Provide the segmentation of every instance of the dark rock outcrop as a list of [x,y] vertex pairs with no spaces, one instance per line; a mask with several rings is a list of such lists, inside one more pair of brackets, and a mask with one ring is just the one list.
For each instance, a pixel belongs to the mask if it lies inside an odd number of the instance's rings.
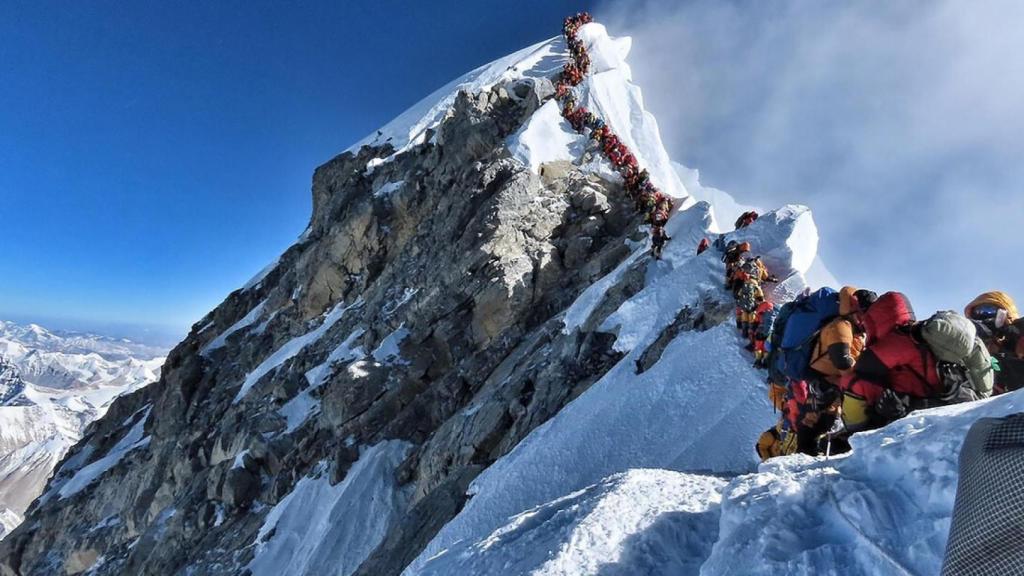
[[[411,494],[408,510],[359,569],[360,574],[397,574],[463,505],[469,481],[589,386],[622,357],[611,348],[615,337],[593,329],[624,299],[640,288],[643,273],[626,275],[581,330],[566,334],[559,315],[585,288],[626,259],[627,237],[642,238],[618,187],[564,162],[543,167],[539,176],[510,158],[503,144],[552,92],[549,81],[541,79],[500,86],[480,94],[460,94],[447,118],[427,142],[397,153],[388,145],[341,154],[316,170],[313,180],[314,211],[307,232],[261,280],[236,292],[201,321],[169,356],[159,382],[118,402],[70,454],[44,497],[31,507],[26,522],[0,545],[4,574],[241,574],[249,561],[264,514],[318,466],[328,466],[332,483],[341,481],[359,457],[358,447],[398,438],[415,446],[395,475]],[[63,500],[52,493],[76,471],[109,456],[142,410],[146,441],[117,459],[85,489]],[[371,353],[387,341],[398,347],[395,359]]]

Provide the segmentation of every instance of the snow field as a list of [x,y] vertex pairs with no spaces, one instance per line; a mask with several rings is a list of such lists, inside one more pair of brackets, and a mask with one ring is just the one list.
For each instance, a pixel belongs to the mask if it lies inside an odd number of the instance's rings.
[[535,173],[539,173],[542,164],[558,161],[567,161],[572,162],[582,157],[587,141],[585,137],[577,133],[562,116],[558,102],[552,99],[545,103],[524,125],[517,133],[510,137],[507,146],[513,157],[529,168]]
[[642,93],[639,87],[632,83],[632,73],[626,61],[632,42],[630,38],[611,38],[602,24],[592,23],[583,26],[578,33],[592,60],[592,74],[585,79],[577,89],[580,95],[579,102],[606,122],[620,139],[636,156],[639,166],[648,170],[653,183],[665,193],[677,199],[686,199],[676,202],[676,210],[688,208],[694,202],[676,173],[671,160],[663,145],[656,119],[644,106]]
[[437,128],[461,91],[476,93],[487,90],[499,82],[524,78],[535,78],[552,76],[559,71],[566,57],[564,41],[559,37],[539,43],[480,67],[454,80],[420,101],[373,134],[354,144],[348,151],[355,152],[365,145],[382,145],[389,142],[395,149],[397,154],[425,141],[428,130]]
[[346,576],[354,571],[382,541],[391,526],[406,510],[409,494],[394,484],[395,471],[413,447],[406,442],[391,440],[363,449],[360,457],[340,484],[331,487],[325,465],[321,467],[320,474],[303,478],[267,515],[257,537],[255,556],[247,567],[254,576],[301,576],[312,574],[327,576]]
[[719,507],[725,480],[709,476],[696,476],[661,470],[631,470],[519,514],[479,542],[463,541],[431,558],[421,573],[429,576],[513,574],[530,574],[536,576],[558,576],[654,574],[695,575],[717,536]]
[[701,574],[772,574],[837,573],[853,575],[896,574],[939,574],[954,504],[960,448],[970,426],[979,418],[1003,416],[1024,410],[1024,394],[1018,392],[986,400],[917,412],[882,429],[853,436],[853,452],[830,460],[798,456],[775,459],[761,466],[758,473],[738,478],[726,488],[723,498],[721,536]]

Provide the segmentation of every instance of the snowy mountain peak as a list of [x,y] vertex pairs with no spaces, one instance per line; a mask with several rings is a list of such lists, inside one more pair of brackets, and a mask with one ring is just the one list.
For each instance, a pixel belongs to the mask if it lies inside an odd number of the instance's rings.
[[[345,566],[359,574],[395,574],[422,566],[427,551],[439,552],[455,533],[471,538],[500,526],[501,514],[515,514],[634,465],[641,436],[622,438],[623,452],[601,459],[608,467],[581,464],[537,479],[509,463],[536,458],[523,439],[561,429],[576,430],[577,411],[600,410],[605,422],[629,422],[604,403],[616,389],[641,377],[651,395],[643,395],[652,422],[664,420],[656,392],[669,393],[665,372],[678,370],[675,334],[710,345],[725,343],[728,333],[715,328],[730,311],[716,258],[695,258],[691,247],[710,230],[710,208],[693,202],[677,176],[627,63],[630,40],[611,38],[600,25],[588,25],[581,35],[595,57],[592,73],[574,88],[579,102],[601,116],[650,173],[653,184],[678,200],[663,261],[652,261],[647,252],[649,233],[617,173],[556,113],[554,80],[568,59],[564,40],[548,40],[463,76],[403,114],[365,142],[316,169],[313,182],[314,215],[300,241],[204,318],[170,355],[158,384],[118,399],[64,460],[48,495],[75,486],[64,498],[46,497],[28,512],[35,530],[18,530],[0,545],[0,554],[26,575],[74,569],[105,573],[241,572],[279,574],[305,567]],[[808,215],[792,211],[755,229],[776,252],[780,273],[801,280],[786,242]],[[749,383],[756,375],[739,355],[730,357],[737,404],[755,414],[766,407]],[[336,497],[335,510],[353,510],[350,522],[308,523],[295,520],[311,517],[309,493]],[[538,488],[532,495],[514,491],[504,507],[493,504],[494,465]],[[751,466],[750,453],[723,453],[711,466],[729,471]],[[669,433],[663,451],[652,450],[644,464],[671,467],[665,459],[684,443]],[[574,431],[554,453],[587,455]],[[687,467],[698,460],[701,443],[669,459]],[[732,437],[745,442],[753,427],[737,426]],[[542,141],[552,133],[565,145],[558,150]],[[362,506],[367,493],[388,510]],[[117,501],[118,519],[111,521],[111,501]],[[702,404],[692,410],[718,413]],[[84,541],[95,554],[82,555]]]
[[[338,575],[817,573],[849,555],[850,573],[933,573],[948,512],[951,453],[933,457],[962,432],[968,412],[933,412],[857,440],[854,455],[830,462],[790,459],[759,467],[752,445],[774,416],[763,380],[732,326],[735,299],[723,286],[724,265],[715,249],[696,255],[696,243],[720,231],[710,199],[727,213],[736,203],[671,162],[628,66],[630,40],[611,38],[601,25],[587,23],[578,34],[592,60],[591,72],[572,88],[578,101],[615,131],[660,188],[677,199],[661,260],[650,257],[650,227],[599,150],[563,119],[553,83],[569,56],[563,39],[546,41],[479,68],[439,90],[360,143],[315,170],[311,223],[298,242],[205,317],[170,354],[157,383],[117,399],[65,458],[23,525],[0,544],[0,569],[16,573]],[[808,208],[784,205],[723,239],[751,242],[779,281],[769,292],[780,303],[807,288],[816,269],[818,232]],[[876,526],[923,509],[912,529],[886,540]],[[820,528],[843,517],[864,520],[861,530]],[[821,546],[801,548],[785,527],[794,525]],[[1013,408],[1012,400],[976,405],[979,414]],[[31,392],[39,410],[55,398],[53,389]],[[914,505],[892,504],[907,494]],[[97,371],[105,357],[86,362]],[[30,356],[13,342],[6,349]]]
[[37,324],[21,325],[0,320],[0,528],[0,537],[16,527],[30,502],[40,494],[54,467],[83,434],[87,425],[105,413],[114,399],[158,379],[163,358],[151,356],[157,349],[103,336],[52,332]]

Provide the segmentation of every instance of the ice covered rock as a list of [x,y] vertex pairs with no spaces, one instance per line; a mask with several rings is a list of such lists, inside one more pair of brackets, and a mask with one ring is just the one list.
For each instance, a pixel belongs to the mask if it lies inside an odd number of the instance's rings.
[[[533,122],[539,129],[549,118],[539,111],[553,90],[549,76],[562,66],[564,45],[557,39],[480,70],[440,97],[395,121],[375,145],[354,147],[318,168],[313,176],[313,215],[299,242],[199,322],[169,356],[159,383],[117,403],[70,453],[50,489],[57,490],[81,471],[98,471],[72,495],[38,502],[27,515],[33,528],[16,531],[0,544],[3,570],[43,575],[63,570],[85,541],[103,557],[91,569],[95,574],[204,572],[239,573],[255,558],[253,546],[267,516],[303,483],[315,482],[327,494],[359,470],[359,448],[393,442],[407,446],[391,474],[375,476],[377,484],[397,479],[409,505],[389,509],[397,520],[380,527],[380,539],[366,544],[364,559],[339,546],[319,546],[320,560],[365,574],[398,574],[465,503],[468,483],[598,379],[621,358],[612,335],[596,331],[564,333],[560,314],[585,288],[639,250],[645,234],[619,184],[566,161],[562,173],[537,174],[511,156],[509,140]],[[380,508],[353,510],[352,526],[364,526],[392,504],[383,501]],[[291,514],[302,519],[315,511],[300,506]],[[347,504],[322,519],[334,523]],[[138,410],[152,410],[139,429]]]

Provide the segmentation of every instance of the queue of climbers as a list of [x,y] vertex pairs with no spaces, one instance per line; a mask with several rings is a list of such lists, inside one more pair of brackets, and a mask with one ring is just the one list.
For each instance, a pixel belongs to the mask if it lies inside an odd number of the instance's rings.
[[[966,307],[963,315],[948,310],[919,322],[906,295],[893,291],[881,295],[856,287],[809,289],[789,303],[771,302],[763,287],[776,281],[749,242],[726,242],[724,234],[714,242],[726,265],[726,286],[736,301],[736,324],[754,357],[754,365],[768,371],[769,398],[782,415],[779,422],[760,436],[756,448],[762,459],[799,452],[811,455],[837,453],[850,449],[846,439],[855,432],[877,428],[920,408],[973,400],[1024,387],[1024,322],[1010,296],[1000,292],[984,293]],[[574,90],[590,71],[591,59],[577,32],[593,18],[582,12],[565,20],[563,30],[570,56],[556,84],[555,97],[561,105],[561,114],[577,132],[588,135],[623,180],[625,192],[651,229],[652,255],[658,259],[666,242],[670,240],[665,230],[674,202],[651,182],[649,171],[640,167],[636,156],[601,118],[577,102]],[[757,221],[758,213],[750,210],[740,215],[734,226],[740,231]],[[696,248],[699,255],[712,244],[706,237]]]
[[584,12],[564,19],[563,30],[570,56],[556,85],[555,97],[561,104],[561,114],[577,132],[583,134],[587,131],[599,150],[623,179],[625,191],[634,204],[636,211],[643,215],[645,223],[651,225],[652,255],[659,260],[664,246],[671,238],[666,234],[665,228],[674,206],[672,199],[657,188],[651,181],[649,171],[641,168],[635,155],[603,120],[583,106],[579,106],[573,88],[579,85],[590,70],[591,60],[578,33],[582,26],[593,21],[588,13]]
[[[870,290],[855,287],[808,289],[791,302],[770,302],[762,286],[776,281],[749,242],[728,241],[722,236],[714,243],[726,267],[725,287],[735,298],[737,327],[754,356],[754,366],[768,371],[768,397],[781,415],[779,422],[761,434],[755,448],[762,459],[799,452],[810,455],[835,454],[849,450],[848,438],[853,433],[878,428],[919,409],[974,400],[1024,387],[1024,324],[1011,297],[1001,292],[986,292],[967,305],[963,313],[943,311],[919,322],[906,295],[890,291],[880,296]],[[741,217],[737,229],[747,227],[753,220]],[[701,253],[710,242],[704,238],[697,250]]]

